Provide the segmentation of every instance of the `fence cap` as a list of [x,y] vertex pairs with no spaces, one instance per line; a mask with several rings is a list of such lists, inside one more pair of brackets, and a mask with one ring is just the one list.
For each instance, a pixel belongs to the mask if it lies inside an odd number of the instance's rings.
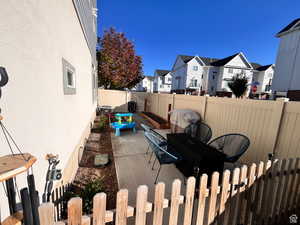
[[282,97],[280,98],[276,98],[276,102],[277,101],[289,102],[289,98]]

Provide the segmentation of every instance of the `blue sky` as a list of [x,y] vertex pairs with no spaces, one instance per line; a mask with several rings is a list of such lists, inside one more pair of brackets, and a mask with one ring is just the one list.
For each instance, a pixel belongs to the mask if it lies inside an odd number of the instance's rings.
[[300,17],[300,0],[229,0],[225,1],[221,0],[123,0],[98,0],[99,15],[98,16],[98,32],[100,37],[104,30],[112,26],[118,30],[125,33],[128,39],[133,41],[136,48],[137,54],[143,56],[144,72],[147,75],[153,75],[155,69],[171,69],[172,66],[178,54],[195,55],[220,58],[229,56],[238,52],[242,51],[251,62],[257,62],[261,64],[270,64],[275,62],[279,39],[273,37],[277,32],[293,20]]

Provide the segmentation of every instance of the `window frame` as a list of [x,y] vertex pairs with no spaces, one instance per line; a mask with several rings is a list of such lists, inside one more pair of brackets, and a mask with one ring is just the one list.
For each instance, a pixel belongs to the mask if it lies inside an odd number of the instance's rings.
[[198,71],[199,67],[198,69],[198,66],[193,66],[193,71]]
[[[76,75],[76,71],[74,66],[66,60],[67,59],[62,58],[62,63],[63,81],[63,89],[64,95],[75,95],[76,93],[76,80],[77,82]],[[69,84],[69,74],[73,75],[72,76],[72,85]]]
[[233,74],[234,73],[233,68],[228,68],[228,73]]

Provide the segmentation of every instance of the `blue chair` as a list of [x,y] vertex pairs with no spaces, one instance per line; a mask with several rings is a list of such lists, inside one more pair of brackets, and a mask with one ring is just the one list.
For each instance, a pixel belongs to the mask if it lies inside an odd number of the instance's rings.
[[189,135],[193,138],[200,141],[204,143],[208,143],[212,136],[212,131],[210,127],[206,124],[198,121],[198,122],[190,124],[190,125],[185,128],[184,132]]
[[216,138],[207,144],[222,152],[227,156],[225,160],[225,162],[234,163],[244,154],[249,147],[250,146],[250,142],[249,138],[245,136],[246,135],[231,133],[233,134],[227,134]]
[[156,184],[161,170],[161,166],[165,164],[172,164],[177,162],[181,160],[181,158],[180,154],[175,151],[169,146],[168,145],[165,138],[161,139],[162,135],[157,135],[157,133],[152,131],[147,132],[146,130],[145,135],[145,136],[152,150],[156,157],[152,166],[153,171],[156,160],[159,162],[159,168],[154,183]]

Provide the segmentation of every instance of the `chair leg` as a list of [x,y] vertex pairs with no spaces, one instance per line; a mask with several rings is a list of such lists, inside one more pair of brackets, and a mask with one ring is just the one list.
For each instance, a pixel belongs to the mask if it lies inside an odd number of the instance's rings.
[[146,152],[146,154],[148,154],[150,149],[150,145],[149,144]]
[[154,184],[157,184],[157,180],[160,173],[161,167],[161,165],[160,165],[156,176]]
[[154,166],[156,161],[156,158],[155,158],[152,166],[152,170],[154,170]]
[[150,156],[150,158],[148,162],[149,163],[150,163],[153,155],[153,150]]

